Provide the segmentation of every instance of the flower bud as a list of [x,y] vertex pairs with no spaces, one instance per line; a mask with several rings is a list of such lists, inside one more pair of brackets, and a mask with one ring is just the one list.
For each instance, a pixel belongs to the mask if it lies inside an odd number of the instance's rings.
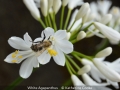
[[61,2],[62,4],[61,0],[53,0],[53,10],[55,13],[56,15],[59,10],[61,6]]
[[104,63],[96,59],[94,59],[93,62],[94,64],[103,75],[110,80],[114,82],[120,82],[120,76],[117,72],[112,69],[107,67]]
[[99,30],[106,38],[108,38],[110,42],[111,42],[115,41],[113,42],[117,44],[118,42],[119,44],[120,38],[120,33],[110,27],[107,26],[98,22],[94,22],[94,24],[95,28]]
[[78,72],[78,75],[83,75],[81,74],[87,73],[91,70],[91,66],[89,65],[85,65],[85,66],[81,68]]
[[33,0],[23,0],[23,2],[26,6],[30,12],[33,17],[37,20],[41,19],[40,18],[40,13],[38,9]]
[[110,47],[108,47],[99,52],[95,55],[95,58],[107,57],[108,56],[112,53],[112,48]]
[[82,23],[83,23],[87,22],[88,18],[90,15],[90,10],[91,12],[90,7],[88,11],[85,15],[84,15],[82,19]]
[[48,0],[48,11],[53,5],[53,0]]
[[87,13],[90,8],[88,3],[84,3],[79,10],[75,18],[75,21],[79,20],[81,18]]
[[67,32],[67,39],[68,41],[71,35],[71,33],[69,32]]
[[73,81],[74,86],[85,86],[82,82],[82,80],[81,82],[77,76],[73,74],[72,76],[71,74],[72,83]]
[[40,3],[41,11],[44,17],[46,17],[48,12],[48,0],[40,0]]
[[86,37],[86,33],[84,31],[80,31],[78,35],[77,34],[77,39],[78,41],[81,40]]
[[65,6],[68,4],[69,0],[62,0],[62,5]]

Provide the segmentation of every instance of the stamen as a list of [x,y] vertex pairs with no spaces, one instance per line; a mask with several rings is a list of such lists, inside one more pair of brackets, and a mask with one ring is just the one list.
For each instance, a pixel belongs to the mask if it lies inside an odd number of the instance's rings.
[[16,49],[15,54],[18,54],[18,50],[17,51]]
[[48,48],[48,53],[52,56],[56,56],[57,54],[58,53],[54,50],[50,48]]
[[18,56],[18,58],[22,59],[21,58],[24,56],[20,55],[22,56]]
[[12,63],[16,63],[18,61],[16,60],[12,60]]
[[16,56],[16,54],[14,52],[12,55],[12,58],[15,58]]

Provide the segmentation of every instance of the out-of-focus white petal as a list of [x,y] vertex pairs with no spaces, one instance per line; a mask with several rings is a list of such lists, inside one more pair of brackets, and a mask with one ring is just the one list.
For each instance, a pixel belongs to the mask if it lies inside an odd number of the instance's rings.
[[112,15],[111,14],[107,14],[105,15],[101,18],[100,22],[104,24],[108,24],[112,19]]
[[68,4],[69,0],[62,0],[62,5],[65,6]]
[[23,50],[29,50],[30,48],[29,44],[28,46],[27,44],[24,40],[18,37],[14,37],[16,36],[9,38],[8,41],[9,45],[14,48],[16,49]]
[[27,32],[25,35],[24,33],[24,39],[28,46],[31,47],[32,43],[32,39],[31,38],[28,34]]
[[109,56],[112,52],[112,48],[110,47],[108,47],[98,52],[95,56],[97,58],[105,57]]
[[53,56],[55,62],[59,65],[64,66],[65,64],[65,57],[62,51],[60,50],[55,46],[54,48],[57,52],[58,54],[55,56]]
[[72,76],[71,74],[72,83],[73,81],[74,86],[85,86],[82,82],[82,80],[81,82],[77,76],[73,74]]
[[37,7],[36,6],[34,1],[32,0],[23,0],[24,3],[27,7],[31,13],[32,16],[37,20],[41,19],[40,18],[40,13]]
[[20,69],[19,73],[22,78],[27,78],[31,75],[33,68],[33,61],[34,61],[32,57],[30,57],[26,59],[22,64],[20,68]]
[[102,1],[99,0],[97,1],[98,5],[97,5],[99,10],[103,16],[104,15],[107,14],[112,3],[110,0],[106,0]]
[[50,55],[47,51],[48,50],[44,51],[39,57],[38,55],[38,60],[40,64],[47,64],[50,60],[51,56]]
[[108,68],[105,64],[98,60],[93,60],[94,65],[95,65],[104,76],[110,80],[116,82],[120,82],[120,75],[116,72],[113,70]]
[[69,0],[68,7],[68,8],[72,10],[73,9],[78,6],[82,5],[84,3],[83,0]]

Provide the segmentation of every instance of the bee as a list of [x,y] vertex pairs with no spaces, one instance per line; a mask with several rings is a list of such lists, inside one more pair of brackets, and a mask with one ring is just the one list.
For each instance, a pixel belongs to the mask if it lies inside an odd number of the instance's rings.
[[52,45],[52,43],[49,39],[51,38],[49,36],[48,40],[45,40],[45,35],[43,31],[44,37],[42,41],[34,42],[32,43],[38,43],[36,44],[32,44],[31,48],[34,52],[43,51],[45,50]]

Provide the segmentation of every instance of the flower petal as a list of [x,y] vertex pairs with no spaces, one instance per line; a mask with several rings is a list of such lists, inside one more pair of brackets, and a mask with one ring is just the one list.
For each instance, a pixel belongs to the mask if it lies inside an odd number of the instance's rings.
[[8,42],[10,45],[12,47],[16,49],[25,50],[29,50],[30,48],[23,39],[22,39],[18,37],[13,37],[9,38]]
[[31,75],[33,68],[33,61],[34,63],[33,57],[30,57],[26,59],[22,64],[20,68],[20,69],[19,73],[22,78],[27,78]]
[[67,40],[58,40],[56,44],[56,47],[60,49],[62,51],[67,54],[72,52],[73,50],[73,44]]
[[54,35],[55,39],[58,40],[65,39],[67,37],[67,33],[66,30],[58,30]]
[[37,57],[35,55],[33,58],[34,62],[33,63],[33,67],[39,67],[39,63]]
[[28,34],[27,32],[25,35],[24,33],[24,39],[28,46],[31,47],[32,43],[32,39],[31,38]]
[[55,62],[59,65],[64,66],[65,64],[65,57],[62,51],[55,47],[54,47],[58,54],[55,56],[53,56]]
[[51,56],[50,55],[47,51],[48,50],[44,51],[39,57],[38,55],[38,62],[41,64],[47,64],[50,60]]
[[43,38],[39,37],[40,38],[36,38],[34,41],[34,42],[38,42],[43,40]]
[[8,63],[13,63],[12,60],[13,60],[12,55],[14,52],[10,54],[3,60]]

